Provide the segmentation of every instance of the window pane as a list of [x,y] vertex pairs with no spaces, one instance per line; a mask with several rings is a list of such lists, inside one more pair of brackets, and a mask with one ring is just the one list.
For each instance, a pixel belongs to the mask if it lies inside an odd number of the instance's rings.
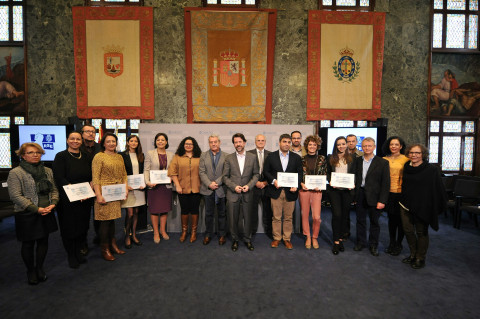
[[337,6],[355,6],[356,4],[356,0],[337,0],[336,2]]
[[332,4],[332,0],[323,0],[323,5],[326,6],[331,6]]
[[125,0],[104,0],[107,2],[125,2]]
[[221,0],[221,4],[241,4],[241,0]]
[[468,133],[474,133],[474,121],[466,121],[465,124],[465,132]]
[[360,6],[369,6],[369,0],[360,0]]
[[439,121],[431,121],[430,124],[430,132],[439,132],[439,130],[440,124],[439,126]]
[[357,127],[367,127],[367,121],[357,121]]
[[100,127],[102,123],[102,119],[92,119],[91,124],[98,130]]
[[9,41],[9,10],[8,6],[0,6],[0,41]]
[[447,21],[446,44],[446,48],[464,48],[465,36],[465,15],[461,14],[447,14]]
[[11,168],[12,166],[11,159],[10,138],[10,133],[0,133],[0,168]]
[[441,14],[434,14],[434,18],[433,25],[434,25],[433,30],[433,47],[436,48],[441,48],[442,46],[442,41],[443,19],[443,15]]
[[132,119],[131,121],[130,119],[130,128],[133,129],[138,129],[140,121],[141,120],[136,119]]
[[474,145],[474,137],[465,137],[465,143],[464,162],[464,171],[472,171],[473,167]]
[[462,130],[462,122],[460,121],[444,121],[443,126],[443,132],[452,133],[452,132],[454,133],[461,132]]
[[255,5],[255,0],[247,0],[244,2],[248,5]]
[[217,0],[208,0],[207,3],[208,4],[217,4]]
[[450,10],[465,10],[466,6],[466,0],[447,0],[447,9]]
[[478,10],[478,0],[470,0],[470,2],[469,6],[470,10],[476,10],[474,11]]
[[447,136],[443,137],[442,158],[442,170],[447,171],[460,171],[460,162],[461,140],[461,136]]
[[126,129],[126,120],[120,120],[110,119],[106,119],[105,126],[106,124],[106,129]]
[[434,9],[443,9],[443,0],[434,0]]
[[16,41],[23,41],[23,7],[21,6],[14,6],[13,9],[13,40]]
[[118,133],[117,137],[118,137],[117,151],[124,151],[126,148],[126,133]]
[[17,125],[21,125],[25,124],[25,118],[23,117],[15,117],[15,124]]
[[469,18],[469,28],[468,47],[470,49],[476,49],[478,45],[477,33],[478,31],[478,15],[470,15]]
[[438,163],[438,157],[439,151],[438,153],[439,145],[439,136],[432,136],[430,137],[429,148],[429,154],[430,152],[429,158],[429,162],[432,163]]
[[320,122],[320,126],[323,127],[330,127],[331,123],[331,121],[329,120],[321,120]]
[[0,128],[10,128],[10,117],[0,117]]
[[334,127],[353,127],[354,125],[354,121],[344,120],[335,120],[334,123]]

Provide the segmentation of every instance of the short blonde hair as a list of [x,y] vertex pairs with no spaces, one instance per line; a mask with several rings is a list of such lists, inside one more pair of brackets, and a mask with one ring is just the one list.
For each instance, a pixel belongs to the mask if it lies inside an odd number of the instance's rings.
[[35,148],[43,154],[41,155],[45,154],[45,152],[43,148],[38,144],[33,142],[29,142],[31,143],[23,143],[18,150],[15,151],[16,154],[21,157],[21,156],[25,155],[25,150],[26,152],[27,147],[33,147]]

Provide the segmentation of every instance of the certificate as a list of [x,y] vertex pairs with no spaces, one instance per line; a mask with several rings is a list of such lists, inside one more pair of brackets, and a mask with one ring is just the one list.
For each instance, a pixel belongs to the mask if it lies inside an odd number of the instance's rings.
[[126,198],[126,185],[124,184],[111,184],[113,185],[108,185],[102,186],[102,195],[104,198],[106,202],[108,202],[127,199]]
[[326,190],[326,175],[305,175],[305,186],[309,189],[313,190],[313,189],[317,188],[321,190]]
[[67,185],[63,186],[64,189],[67,196],[70,201],[71,202],[72,202],[89,198],[94,197],[95,197],[95,195],[90,185],[90,183],[86,182],[82,183],[80,183]]
[[336,187],[346,188],[351,189],[355,188],[354,181],[354,174],[346,173],[338,173],[332,172],[331,177],[330,185]]
[[128,186],[132,188],[133,189],[138,189],[142,187],[144,188],[146,186],[144,176],[143,174],[137,174],[135,175],[129,175],[127,176],[128,182]]
[[279,187],[293,187],[298,188],[298,173],[290,173],[278,172],[277,175],[277,183]]
[[165,170],[150,170],[150,183],[155,184],[170,184],[171,182],[171,180],[167,173],[169,171]]

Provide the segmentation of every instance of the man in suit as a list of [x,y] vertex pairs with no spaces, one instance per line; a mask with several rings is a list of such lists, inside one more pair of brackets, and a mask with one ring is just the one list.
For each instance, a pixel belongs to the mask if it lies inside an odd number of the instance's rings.
[[[303,177],[302,161],[300,156],[290,151],[292,140],[290,134],[282,134],[279,139],[279,150],[269,154],[264,164],[264,174],[269,184],[266,191],[266,196],[271,197],[271,204],[273,212],[272,226],[273,234],[273,240],[271,243],[271,248],[277,248],[282,238],[287,249],[293,249],[291,242],[291,236],[293,228],[292,219],[296,201],[298,197],[298,190]],[[277,172],[297,173],[298,181],[296,187],[280,187],[277,180]],[[282,214],[283,216],[283,237],[282,234]]]
[[210,150],[202,153],[199,165],[199,174],[201,182],[200,193],[203,195],[205,204],[205,219],[206,229],[203,242],[204,246],[210,243],[214,231],[215,207],[217,208],[218,220],[218,227],[219,245],[224,245],[226,242],[226,223],[225,200],[225,194],[223,182],[223,171],[226,154],[220,150],[221,141],[218,135],[213,134],[208,137]]
[[362,147],[364,155],[355,159],[356,170],[355,182],[356,180],[356,207],[357,221],[356,225],[357,231],[357,242],[354,248],[355,251],[361,251],[367,244],[366,218],[368,214],[370,220],[369,239],[368,241],[370,253],[374,256],[378,256],[378,244],[380,231],[379,220],[380,214],[388,199],[390,187],[390,178],[389,165],[388,161],[373,154],[375,147],[375,140],[370,137],[366,137],[362,142]]
[[233,251],[238,250],[238,243],[240,239],[238,226],[240,217],[243,213],[244,232],[243,240],[250,251],[254,251],[254,247],[251,241],[252,230],[251,215],[251,211],[253,192],[253,188],[258,180],[259,174],[259,166],[256,157],[252,154],[245,151],[246,140],[243,134],[237,133],[232,136],[232,142],[236,151],[226,157],[223,172],[223,181],[227,188],[227,207],[229,227],[233,242],[231,247]]
[[248,151],[250,153],[256,156],[257,161],[259,165],[259,178],[253,190],[252,211],[252,233],[255,234],[258,228],[258,203],[262,203],[262,217],[264,232],[272,239],[272,213],[271,209],[270,198],[265,196],[265,188],[268,184],[263,173],[264,162],[270,151],[265,150],[266,139],[264,135],[260,134],[255,137],[255,144],[256,148]]

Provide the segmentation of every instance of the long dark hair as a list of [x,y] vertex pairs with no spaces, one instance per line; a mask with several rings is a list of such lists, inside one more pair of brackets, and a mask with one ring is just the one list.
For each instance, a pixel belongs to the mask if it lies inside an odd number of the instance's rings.
[[104,134],[100,142],[100,144],[102,152],[106,151],[105,150],[105,148],[104,144],[107,137],[112,136],[115,138],[117,146],[118,146],[118,138],[115,134],[108,132]]
[[[342,140],[342,139],[345,140],[345,144],[347,142],[345,137],[344,136],[341,136],[337,137],[334,143],[332,154],[329,161],[331,166],[334,167],[338,166],[339,160],[337,144],[337,141]],[[352,162],[353,160],[352,156],[351,155],[348,151],[348,149],[346,149],[344,154],[344,158],[347,164]]]
[[179,155],[177,156],[182,156],[185,154],[185,150],[184,145],[186,141],[187,140],[191,140],[193,144],[193,157],[195,158],[199,158],[201,155],[201,150],[197,142],[193,137],[189,136],[188,136],[184,138],[180,143],[175,154]]
[[405,154],[406,145],[404,140],[401,137],[397,136],[391,136],[386,140],[382,146],[382,151],[385,156],[391,155],[391,152],[389,146],[392,140],[396,139],[397,140],[398,140],[402,148],[400,150],[400,154]]
[[129,151],[129,147],[128,143],[132,138],[136,138],[138,142],[138,145],[136,149],[135,148],[135,152],[137,156],[138,162],[143,162],[144,160],[144,156],[140,140],[138,136],[136,135],[131,135],[127,138],[126,143],[126,148],[127,154]]

